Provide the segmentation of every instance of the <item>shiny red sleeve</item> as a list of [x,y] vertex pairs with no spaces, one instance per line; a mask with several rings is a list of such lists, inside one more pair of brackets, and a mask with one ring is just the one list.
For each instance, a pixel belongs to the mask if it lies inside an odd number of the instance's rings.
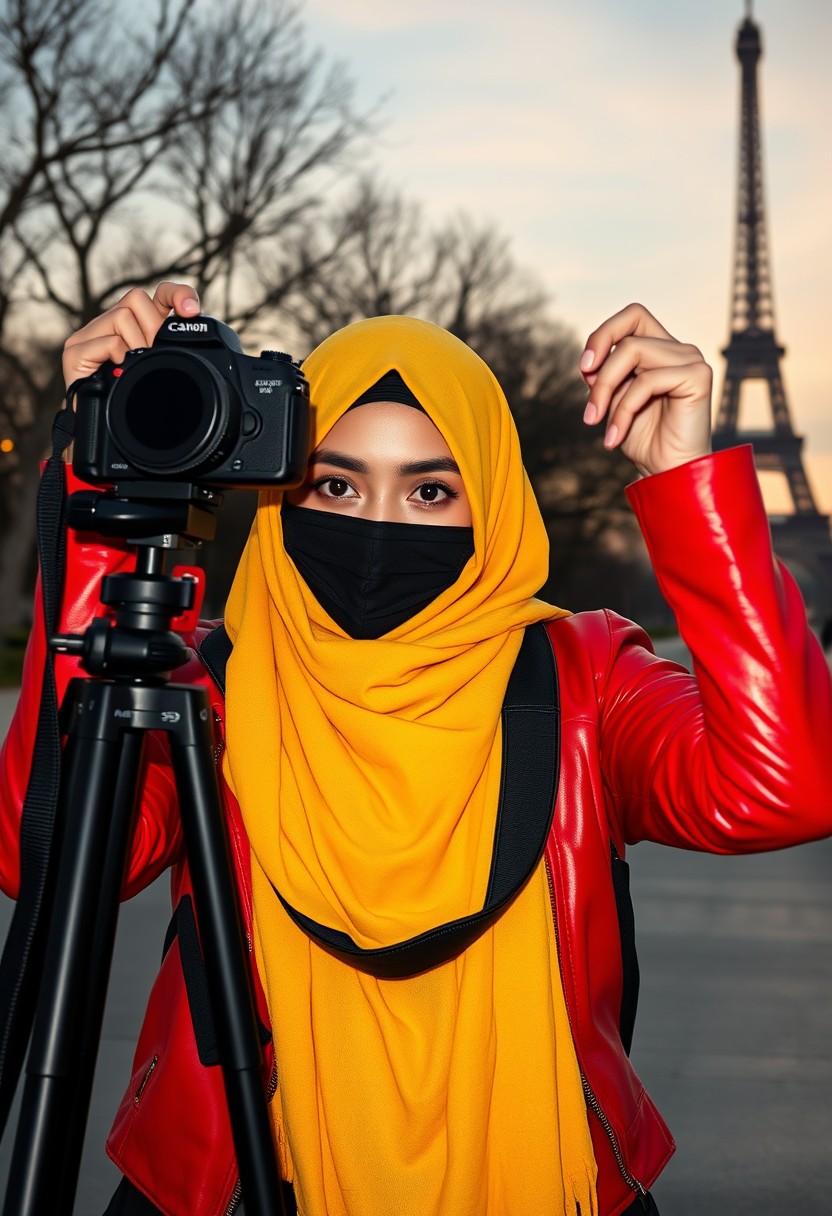
[[[0,889],[15,899],[19,888],[19,837],[21,813],[27,786],[36,731],[46,647],[40,588],[38,581],[33,628],[26,651],[19,702],[0,754]],[[171,767],[166,743],[161,735],[150,734],[146,745],[142,798],[137,818],[124,895],[129,898],[151,882],[176,858],[181,848],[181,836]],[[129,550],[106,546],[101,539],[80,535],[68,530],[65,586],[59,626],[61,632],[80,633],[100,610],[98,597],[101,579],[105,574],[133,569],[135,559]],[[60,656],[54,661],[59,705],[72,677],[82,673],[75,658]],[[87,488],[67,469],[68,490]]]
[[832,679],[823,652],[808,626],[801,594],[789,571],[774,557],[751,450],[747,444],[694,462],[629,486],[627,495],[638,518],[661,587],[692,655],[693,674],[646,653],[644,635],[635,626],[610,614],[611,646],[599,681],[602,774],[623,838],[630,843],[643,839],[716,852],[748,852],[783,847],[832,834],[832,773],[828,762],[832,732]]

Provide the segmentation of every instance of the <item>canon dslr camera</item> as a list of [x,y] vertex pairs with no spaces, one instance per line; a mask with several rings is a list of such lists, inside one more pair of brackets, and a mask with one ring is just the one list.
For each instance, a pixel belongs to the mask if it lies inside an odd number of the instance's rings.
[[105,363],[96,374],[77,383],[77,419],[73,464],[79,476],[94,484],[163,479],[225,489],[296,484],[303,479],[307,462],[309,422],[308,384],[290,355],[264,350],[259,357],[245,356],[235,331],[212,317],[202,315],[192,320],[173,316],[165,320],[151,348],[129,351],[121,365]]

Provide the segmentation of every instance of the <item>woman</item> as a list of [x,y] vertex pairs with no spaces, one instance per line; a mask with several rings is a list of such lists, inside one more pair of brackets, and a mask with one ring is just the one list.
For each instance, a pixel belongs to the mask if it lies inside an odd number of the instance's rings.
[[[264,493],[224,618],[233,644],[225,701],[196,656],[180,677],[205,682],[224,728],[223,786],[241,903],[254,948],[257,1003],[274,1036],[263,1057],[276,1149],[303,1216],[523,1216],[653,1211],[647,1191],[673,1151],[672,1139],[629,1064],[624,1044],[622,955],[610,860],[641,838],[724,853],[781,847],[832,832],[832,810],[823,744],[832,722],[829,674],[789,574],[774,560],[749,448],[709,455],[710,371],[695,348],[676,342],[645,309],[635,304],[607,321],[589,337],[580,365],[590,388],[587,424],[605,423],[607,447],[620,446],[642,476],[628,491],[664,590],[692,653],[696,675],[656,658],[638,627],[605,612],[571,615],[533,598],[548,573],[546,537],[504,397],[487,367],[464,345],[434,326],[404,318],[377,318],[336,333],[305,361],[316,416],[308,476],[296,491]],[[177,942],[172,943],[154,987],[128,1088],[107,1147],[127,1178],[110,1212],[219,1213],[236,1202],[236,1171],[218,1069],[199,1063]],[[400,942],[483,907],[502,773],[500,711],[525,628],[544,620],[560,679],[560,775],[544,859],[501,916],[455,959],[406,979],[378,979],[318,946],[286,906],[371,950]],[[200,308],[190,288],[163,283],[152,300],[138,291],[68,340],[63,360],[67,383],[149,342],[171,308],[186,317]],[[172,863],[175,907],[190,891],[166,756],[158,743],[149,763],[127,883],[129,895]],[[17,719],[4,754],[4,888],[16,889],[13,835],[29,755],[43,643],[35,630]],[[90,614],[102,570],[130,563],[128,556],[73,537],[63,629],[77,630]]]

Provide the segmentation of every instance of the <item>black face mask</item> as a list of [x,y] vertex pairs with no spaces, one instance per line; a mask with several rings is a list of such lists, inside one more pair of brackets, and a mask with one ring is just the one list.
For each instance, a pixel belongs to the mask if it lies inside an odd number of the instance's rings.
[[284,500],[281,510],[285,550],[322,607],[349,636],[356,639],[378,638],[417,614],[454,583],[474,551],[472,527],[465,527],[372,521],[296,506]]

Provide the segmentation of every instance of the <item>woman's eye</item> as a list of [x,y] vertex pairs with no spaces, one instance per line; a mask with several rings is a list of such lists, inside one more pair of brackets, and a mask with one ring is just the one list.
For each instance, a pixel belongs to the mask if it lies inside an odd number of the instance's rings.
[[330,477],[321,479],[315,483],[314,488],[326,497],[337,498],[343,498],[351,496],[354,493],[353,488],[349,482],[342,478],[336,477]]
[[420,484],[416,489],[413,495],[419,503],[430,505],[443,502],[458,497],[457,493],[449,487],[441,483],[433,482]]

